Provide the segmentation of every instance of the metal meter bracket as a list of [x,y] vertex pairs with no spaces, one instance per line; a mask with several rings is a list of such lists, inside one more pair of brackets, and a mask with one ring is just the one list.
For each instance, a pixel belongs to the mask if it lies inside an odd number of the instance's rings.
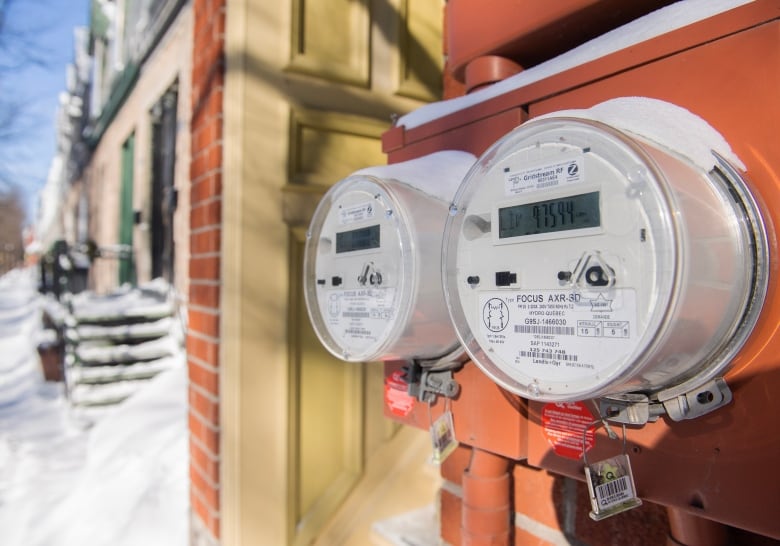
[[460,391],[460,387],[453,377],[453,370],[450,368],[443,370],[432,369],[423,366],[420,362],[415,360],[404,366],[405,378],[408,384],[408,394],[417,398],[420,402],[427,403],[434,403],[437,396],[443,396],[447,398],[453,398],[457,396]]
[[[728,386],[723,378],[715,378],[696,389],[663,401],[663,405],[670,418],[676,421],[696,418],[706,414],[731,402],[732,394]],[[658,398],[663,398],[663,392],[660,392]]]
[[649,422],[654,422],[665,411],[663,405],[656,402],[652,402],[646,395],[635,393],[625,393],[602,398],[598,400],[599,410],[599,414],[610,422],[628,425],[643,425]]
[[696,389],[666,400],[653,401],[645,395],[637,393],[629,393],[600,398],[599,403],[599,413],[611,422],[629,425],[643,425],[649,422],[654,422],[657,418],[665,413],[674,421],[679,421],[692,419],[702,416],[730,403],[732,399],[732,394],[728,386],[723,378],[715,378]]

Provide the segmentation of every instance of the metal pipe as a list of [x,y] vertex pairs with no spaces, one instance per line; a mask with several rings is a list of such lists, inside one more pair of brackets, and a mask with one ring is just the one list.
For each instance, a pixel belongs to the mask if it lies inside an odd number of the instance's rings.
[[670,529],[670,535],[669,546],[726,546],[728,542],[728,527],[723,524],[694,515],[672,507],[667,507]]
[[509,471],[509,460],[478,448],[473,448],[469,465],[463,476],[463,494],[461,532],[463,546],[508,546],[511,533],[511,481]]
[[466,65],[465,72],[465,81],[466,93],[470,93],[488,85],[501,81],[522,71],[523,69],[520,65],[507,58],[494,55],[486,55],[475,59],[471,61]]

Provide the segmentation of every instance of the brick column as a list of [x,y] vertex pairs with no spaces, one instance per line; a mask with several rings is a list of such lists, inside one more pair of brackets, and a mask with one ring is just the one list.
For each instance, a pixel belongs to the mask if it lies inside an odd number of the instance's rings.
[[220,512],[219,387],[221,216],[222,208],[224,52],[225,0],[193,0],[194,29],[192,67],[191,168],[190,251],[189,274],[190,278],[187,346],[189,381],[190,470],[192,519],[192,545],[218,544],[220,536]]

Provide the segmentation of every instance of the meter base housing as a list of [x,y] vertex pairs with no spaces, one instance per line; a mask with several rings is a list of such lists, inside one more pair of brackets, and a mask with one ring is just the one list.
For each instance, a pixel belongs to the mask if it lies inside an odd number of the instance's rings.
[[[780,335],[776,334],[780,315],[780,297],[775,280],[780,274],[775,226],[780,225],[780,153],[775,130],[780,113],[777,91],[780,87],[780,11],[776,2],[759,0],[482,102],[413,128],[395,127],[385,134],[382,141],[391,163],[446,149],[460,149],[478,155],[524,120],[560,110],[589,107],[616,97],[644,96],[666,101],[694,112],[720,132],[746,167],[745,175],[761,207],[770,243],[769,286],[761,315],[749,339],[728,367],[724,377],[733,395],[731,403],[697,419],[674,422],[667,417],[627,431],[627,451],[630,456],[639,498],[688,514],[780,540],[780,484],[780,357]],[[494,452],[517,461],[517,468],[540,468],[561,476],[583,480],[582,461],[556,455],[547,440],[541,418],[545,403],[516,401],[514,407],[487,378],[463,381],[463,374],[482,374],[468,363],[455,377],[462,387],[459,399],[451,402],[456,435],[463,444]],[[416,404],[407,417],[394,419],[425,429],[428,422],[428,405]],[[594,460],[614,454],[614,447],[600,431],[588,456]],[[499,410],[480,405],[486,400],[503,404]],[[523,500],[515,495],[517,510],[522,510]],[[503,445],[503,435],[510,435],[509,445]],[[480,422],[490,422],[490,427],[479,429]]]

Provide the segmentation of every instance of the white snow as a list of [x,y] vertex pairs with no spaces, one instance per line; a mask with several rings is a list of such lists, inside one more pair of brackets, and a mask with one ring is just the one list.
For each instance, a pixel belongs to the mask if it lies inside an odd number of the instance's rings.
[[553,59],[521,72],[514,76],[465,96],[426,105],[398,119],[397,125],[410,129],[536,82],[618,51],[746,4],[754,0],[682,0],[644,16],[592,40]]
[[633,133],[659,145],[674,153],[685,156],[705,171],[709,171],[717,165],[713,150],[739,169],[746,170],[745,165],[733,151],[723,136],[702,118],[679,106],[663,101],[646,97],[622,97],[598,104],[588,109],[564,110],[537,117],[532,122],[542,119],[565,117],[584,118],[603,122],[613,127]]
[[371,167],[357,171],[353,176],[371,176],[382,179],[393,179],[412,187],[449,204],[457,191],[465,175],[476,161],[476,156],[467,152],[448,150],[434,153],[418,158],[396,164]]
[[71,303],[75,317],[80,321],[118,319],[136,317],[161,318],[171,314],[173,307],[173,302],[169,295],[169,286],[160,278],[144,285],[143,290],[133,289],[128,285],[114,293],[95,299],[91,294],[84,292],[73,297]]
[[103,364],[111,362],[129,362],[133,361],[157,359],[174,355],[179,349],[180,345],[179,341],[170,336],[134,345],[106,345],[96,341],[90,342],[83,342],[76,350],[77,357],[85,364]]
[[39,305],[34,280],[30,274],[20,270],[14,270],[0,279],[0,413],[7,406],[14,404],[31,395],[42,380],[42,373],[36,349],[32,341],[39,330],[40,318]]
[[426,546],[440,544],[439,517],[435,506],[431,504],[423,507],[372,523],[372,531],[390,544],[401,546]]
[[46,383],[43,379],[35,343],[40,338],[40,309],[53,305],[37,295],[34,272],[17,270],[0,278],[0,543],[4,546],[185,546],[188,542],[189,505],[188,500],[187,382],[183,354],[178,355],[178,364],[156,376],[123,403],[105,411],[103,418],[90,428],[71,409],[64,397],[62,384]]
[[88,325],[80,325],[76,328],[71,329],[67,334],[73,338],[80,340],[86,340],[100,338],[109,338],[113,340],[135,339],[147,337],[158,337],[164,335],[173,329],[172,319],[169,316],[155,321],[136,324],[111,326]]
[[83,384],[98,383],[104,383],[109,380],[114,381],[133,379],[138,379],[151,378],[168,369],[181,365],[179,355],[146,362],[138,362],[131,364],[124,365],[96,366],[84,366],[72,369],[70,373],[70,377],[72,381]]

